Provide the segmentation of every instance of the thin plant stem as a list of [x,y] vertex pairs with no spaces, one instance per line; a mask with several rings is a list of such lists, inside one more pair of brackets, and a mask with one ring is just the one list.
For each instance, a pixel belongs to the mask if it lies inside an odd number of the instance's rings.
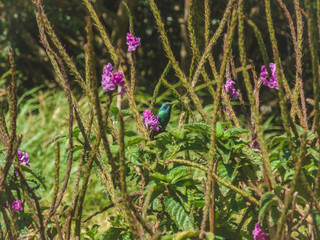
[[45,227],[53,213],[59,189],[59,181],[60,163],[60,142],[58,141],[56,141],[55,148],[55,156],[54,175],[54,188],[53,192],[51,205],[46,218],[44,222]]
[[242,13],[243,11],[243,2],[244,1],[240,0],[238,4],[238,10],[239,26],[238,30],[239,38],[239,49],[241,65],[243,69],[242,73],[243,73],[245,83],[248,94],[248,97],[253,110],[253,114],[254,122],[257,133],[258,140],[262,153],[263,164],[265,169],[272,188],[274,188],[276,184],[274,177],[272,173],[269,157],[269,155],[263,136],[263,134],[260,123],[259,114],[256,107],[252,86],[250,82],[250,77],[248,72],[245,68],[247,64],[246,55],[244,47],[243,19]]
[[119,137],[119,143],[120,151],[119,149],[120,167],[119,169],[120,173],[120,184],[121,196],[124,201],[124,212],[125,212],[128,223],[134,238],[137,239],[140,237],[138,233],[139,232],[137,228],[136,227],[135,222],[130,209],[130,202],[131,200],[127,192],[126,182],[126,178],[125,167],[126,169],[125,160],[125,154],[124,133],[124,123],[123,119],[122,114],[120,111],[118,120],[120,124]]
[[280,237],[284,223],[287,218],[287,212],[289,208],[289,204],[291,203],[293,195],[294,194],[298,179],[302,166],[302,162],[304,159],[306,152],[306,146],[307,132],[304,132],[301,138],[300,150],[298,160],[296,163],[296,167],[291,183],[290,189],[287,197],[284,203],[284,207],[282,208],[281,213],[279,220],[277,224],[277,230],[276,234],[275,239],[280,239]]
[[164,48],[165,51],[168,57],[171,62],[172,66],[176,73],[180,81],[181,81],[188,92],[197,110],[205,121],[205,122],[210,123],[211,121],[207,115],[204,111],[200,102],[200,100],[193,90],[195,89],[191,87],[189,82],[188,82],[186,77],[179,66],[179,64],[175,58],[171,49],[170,46],[168,38],[165,32],[164,25],[161,19],[160,13],[154,1],[155,0],[150,0],[150,6],[153,14],[156,20],[156,21],[160,35]]
[[259,29],[253,21],[249,19],[246,19],[247,22],[249,26],[251,26],[254,32],[255,36],[257,39],[261,54],[262,54],[263,61],[265,66],[268,66],[269,62],[269,58],[267,52],[262,35]]
[[177,99],[182,105],[184,108],[193,119],[195,122],[196,120],[196,118],[191,109],[189,105],[184,102],[184,101],[176,89],[169,83],[168,82],[166,79],[162,78],[161,80],[162,84],[168,88],[174,95]]
[[209,0],[205,0],[204,2],[205,14],[204,13],[205,19],[205,43],[206,47],[208,45],[210,29],[210,9]]
[[214,162],[216,161],[215,157],[216,141],[216,125],[218,114],[217,114],[220,103],[221,96],[222,84],[224,77],[226,67],[228,58],[231,51],[231,47],[233,39],[235,29],[236,25],[237,13],[236,9],[234,9],[232,15],[230,30],[227,41],[220,70],[220,75],[217,84],[216,94],[214,99],[212,115],[213,117],[211,127],[210,144],[209,157],[210,155],[208,166],[207,182],[206,186],[207,192],[205,198],[205,204],[203,212],[203,216],[201,224],[201,233],[200,240],[204,235],[206,222],[208,215],[209,206],[212,187],[212,183],[214,171]]
[[[310,46],[312,61],[313,86],[314,98],[314,120],[313,118],[314,126],[314,131],[316,134],[316,136],[319,140],[320,136],[319,105],[320,94],[319,91],[320,91],[319,82],[320,77],[319,74],[319,63],[318,46],[317,31],[318,31],[310,0],[305,0],[305,5],[307,10],[308,18],[308,30],[310,37]],[[315,182],[315,190],[316,196],[318,195],[320,187],[320,171],[318,171],[317,176]],[[320,145],[318,143],[318,149],[320,149]],[[319,161],[318,168],[319,170],[320,164],[320,163]]]
[[75,76],[76,80],[84,90],[88,90],[83,79],[72,60],[62,45],[54,31],[44,11],[42,4],[42,0],[36,0],[32,2],[36,7],[38,11],[38,13],[41,17],[45,28],[53,43],[58,50],[59,53],[74,76]]
[[281,114],[283,121],[284,128],[287,134],[288,144],[289,142],[289,148],[293,158],[296,162],[296,155],[291,138],[289,123],[290,122],[289,118],[290,116],[288,113],[286,106],[286,101],[284,93],[286,92],[288,95],[292,105],[293,105],[299,118],[301,123],[303,123],[303,120],[300,108],[293,99],[291,91],[285,78],[278,49],[277,42],[275,35],[271,13],[270,0],[265,0],[265,10],[266,14],[269,33],[273,51],[274,58],[277,68],[277,78],[279,85],[279,90],[278,92],[280,103]]
[[158,93],[162,84],[162,79],[164,79],[167,75],[169,72],[171,68],[171,62],[168,62],[167,66],[166,67],[161,75],[161,76],[154,90],[150,106],[151,112],[153,108],[157,98]]
[[[19,165],[16,165],[15,168],[22,186],[23,186],[24,194],[25,198],[29,200],[31,204],[29,205],[33,205],[31,202],[31,197],[32,197],[34,205],[35,205],[36,213],[34,213],[37,217],[38,218],[36,222],[38,222],[39,226],[38,227],[40,234],[41,239],[44,240],[46,239],[45,227],[41,210],[39,202],[37,197],[35,193],[34,192],[33,188],[30,187],[27,182],[25,178],[24,174],[21,169]],[[30,211],[32,208],[31,206],[31,208]]]
[[[90,15],[94,21],[97,28],[109,52],[114,63],[118,63],[119,61],[119,57],[115,49],[112,45],[109,37],[98,16],[89,0],[83,0],[84,3],[88,10],[90,14]],[[143,124],[135,102],[133,96],[131,95],[131,91],[127,91],[126,93],[127,99],[128,97],[130,107],[133,113],[137,128],[139,134],[141,134],[145,137],[149,136],[148,135],[147,131]],[[127,80],[125,76],[123,79],[125,82],[128,87],[129,85]],[[124,72],[120,64],[119,68],[119,72]]]
[[[293,21],[288,10],[286,6],[283,2],[282,0],[278,0],[279,3],[284,12],[287,19],[288,19],[289,25],[290,30],[294,47],[296,63],[296,82],[295,91],[293,92],[298,92],[299,89],[300,91],[301,103],[303,116],[303,120],[302,124],[306,131],[308,128],[307,124],[306,105],[305,98],[303,89],[302,84],[302,71],[301,52],[301,48],[299,48],[297,40],[296,33],[294,26]],[[298,94],[294,95],[294,99],[297,103],[298,99]],[[292,106],[292,114],[295,115],[295,110]]]
[[[221,178],[215,173],[213,171],[212,175],[215,180],[226,187],[232,190],[233,190],[243,197],[247,199],[256,206],[260,207],[260,203],[258,200],[251,196],[247,193],[239,188],[225,181]],[[208,170],[208,167],[205,166],[194,162],[190,160],[178,159],[169,159],[164,163],[171,163],[169,162],[177,163],[193,167],[200,169],[206,172],[207,174]]]
[[213,47],[217,42],[218,38],[222,35],[223,30],[227,22],[229,16],[231,12],[232,6],[234,2],[234,0],[229,0],[225,11],[218,28],[210,40],[204,51],[204,52],[200,60],[197,68],[195,73],[193,77],[191,86],[193,87],[195,86],[201,72],[201,70],[203,67],[207,59],[208,58]]

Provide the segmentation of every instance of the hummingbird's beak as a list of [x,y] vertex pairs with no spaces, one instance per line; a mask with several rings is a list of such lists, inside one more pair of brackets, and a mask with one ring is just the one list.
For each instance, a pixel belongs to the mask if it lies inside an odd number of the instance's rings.
[[172,102],[171,105],[174,105],[180,102],[178,101],[174,101],[176,102]]

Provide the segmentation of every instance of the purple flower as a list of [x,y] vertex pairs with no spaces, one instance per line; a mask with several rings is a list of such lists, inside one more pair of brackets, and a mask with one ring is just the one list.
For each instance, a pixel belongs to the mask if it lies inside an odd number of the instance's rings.
[[278,85],[276,69],[276,64],[274,63],[270,63],[269,66],[271,71],[271,75],[270,79],[269,77],[269,74],[265,65],[262,65],[261,70],[260,77],[260,81],[265,85],[271,88],[274,88],[278,90]]
[[21,165],[28,166],[28,167],[30,166],[29,163],[29,158],[27,153],[23,152],[22,153],[20,149],[18,149],[18,157]]
[[151,111],[149,110],[145,110],[143,113],[143,123],[146,127],[150,127],[149,126],[153,129],[151,130],[159,131],[159,123],[158,116],[151,115]]
[[112,82],[115,82],[113,83],[119,86],[124,86],[124,81],[122,80],[124,76],[123,74],[118,71],[114,73],[111,79]]
[[234,80],[233,82],[229,77],[226,82],[226,84],[223,84],[224,91],[228,94],[229,94],[231,99],[233,100],[238,99],[238,94],[234,86],[235,84]]
[[128,32],[126,38],[128,47],[128,51],[134,51],[137,49],[135,48],[141,45],[140,40],[140,38],[138,38],[134,36],[133,36],[129,33]]
[[266,236],[266,235],[261,229],[258,222],[255,225],[255,229],[253,231],[253,236],[255,240],[267,240],[270,238]]
[[125,82],[123,81],[124,75],[118,71],[114,72],[113,69],[113,67],[111,63],[109,63],[104,67],[101,84],[103,89],[106,91],[111,91],[115,90],[116,86],[120,86],[123,87],[121,91],[121,96],[125,92],[124,87]]
[[123,87],[120,92],[119,95],[120,93],[121,97],[122,99],[125,92],[126,94],[127,90]]
[[12,204],[12,206],[11,206],[14,211],[23,211],[21,200],[16,200],[18,201],[14,201]]
[[256,138],[256,136],[252,135],[251,136],[251,143],[248,145],[254,150],[259,150],[260,154],[261,152],[261,150]]

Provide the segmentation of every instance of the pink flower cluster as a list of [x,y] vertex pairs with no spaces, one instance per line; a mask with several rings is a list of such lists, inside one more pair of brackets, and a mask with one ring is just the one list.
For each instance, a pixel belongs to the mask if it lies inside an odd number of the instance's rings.
[[17,200],[13,202],[11,208],[15,211],[23,211],[22,204],[21,200]]
[[226,93],[229,94],[230,98],[233,100],[238,99],[238,94],[234,86],[235,84],[234,80],[233,82],[229,77],[226,82],[226,84],[223,84],[223,88]]
[[24,165],[29,167],[30,166],[29,163],[29,158],[27,153],[23,152],[19,149],[18,150],[18,157],[21,165]]
[[[276,69],[276,64],[274,63],[270,63],[269,65],[271,72],[271,77],[269,78],[269,76],[269,74],[265,65],[262,65],[261,70],[260,77],[260,81],[265,85],[271,88],[274,88],[278,90],[278,85]],[[267,79],[268,77],[269,79],[268,81]]]
[[261,229],[258,222],[255,225],[255,229],[253,231],[253,236],[255,240],[269,240],[269,236],[268,238],[266,235]]
[[141,45],[140,40],[140,38],[138,38],[135,36],[133,36],[129,33],[128,32],[126,38],[127,42],[126,42],[128,46],[128,51],[134,51],[137,49],[135,48]]
[[143,123],[146,127],[150,127],[149,126],[153,129],[151,130],[159,131],[159,123],[158,116],[151,115],[151,111],[149,110],[145,110],[143,113]]
[[[125,83],[123,80],[124,75],[118,71],[113,71],[113,67],[111,63],[108,63],[104,68],[102,78],[101,85],[102,83],[102,88],[106,91],[113,91],[117,85],[123,87]],[[124,92],[124,88],[122,88],[122,92]]]

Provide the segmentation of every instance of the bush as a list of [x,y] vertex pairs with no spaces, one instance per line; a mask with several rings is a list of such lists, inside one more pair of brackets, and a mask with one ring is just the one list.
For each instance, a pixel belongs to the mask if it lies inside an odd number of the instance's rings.
[[[319,169],[319,66],[317,37],[320,17],[314,17],[314,9],[309,0],[302,7],[297,0],[290,12],[282,1],[278,1],[289,24],[295,55],[295,77],[288,79],[278,46],[270,10],[270,1],[265,1],[265,23],[268,27],[270,40],[263,37],[257,26],[243,9],[243,1],[229,0],[217,29],[211,35],[209,1],[204,1],[204,39],[199,44],[198,27],[195,23],[195,1],[190,1],[186,9],[188,16],[188,31],[192,56],[188,70],[181,67],[173,53],[160,13],[154,0],[149,2],[168,61],[151,96],[146,95],[143,88],[136,88],[135,50],[144,47],[133,31],[133,22],[129,7],[123,2],[129,16],[128,51],[122,56],[112,44],[109,37],[89,0],[83,0],[90,16],[86,18],[86,43],[84,47],[85,63],[80,71],[63,47],[43,9],[42,2],[38,0],[33,2],[41,40],[55,72],[57,82],[63,91],[42,91],[40,87],[27,92],[18,100],[13,49],[10,54],[11,73],[12,79],[6,91],[8,108],[7,116],[1,111],[0,138],[2,143],[0,179],[2,224],[0,234],[2,239],[30,238],[51,239],[250,239],[320,238],[318,229],[320,212],[319,197],[320,178]],[[97,29],[110,55],[110,62],[97,74],[94,62],[92,24]],[[260,66],[246,56],[244,27],[251,28],[255,35],[264,65]],[[266,118],[260,106],[260,91],[263,87],[276,96],[274,101],[280,106],[280,116]],[[304,90],[306,84],[302,72],[312,72],[313,98],[306,98]],[[218,48],[218,39],[223,37],[221,58],[211,53]],[[265,41],[272,46],[272,62],[265,46]],[[302,63],[302,56],[306,52],[311,56]],[[175,76],[176,82],[168,81],[169,74]],[[123,64],[122,57],[127,57],[128,66]],[[160,87],[169,90],[161,94]],[[161,105],[156,115],[154,109]],[[78,87],[83,91],[76,95]],[[96,220],[100,213],[106,214]],[[131,70],[125,74],[124,68]],[[6,79],[7,73],[0,79]]]

